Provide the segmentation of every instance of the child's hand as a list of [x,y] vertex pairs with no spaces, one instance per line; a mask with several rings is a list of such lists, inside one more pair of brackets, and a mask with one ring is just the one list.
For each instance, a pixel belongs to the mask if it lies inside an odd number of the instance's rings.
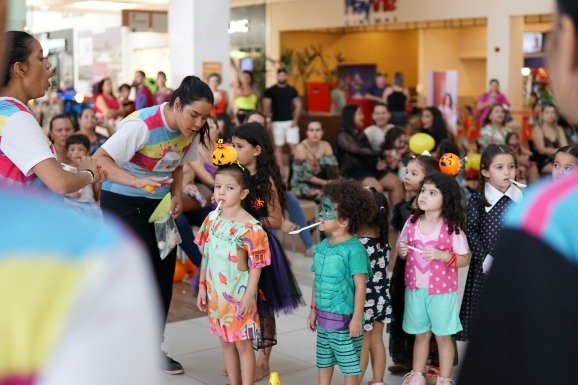
[[426,260],[439,260],[446,261],[450,259],[451,258],[451,254],[445,251],[439,250],[435,248],[430,246],[425,248],[423,254],[423,258]]
[[206,304],[207,300],[207,291],[205,286],[203,285],[199,285],[199,290],[197,300],[197,305],[198,309],[202,312],[207,312],[208,309]]
[[308,329],[314,332],[316,331],[317,323],[316,324],[317,319],[316,312],[313,308],[310,312],[310,314],[307,320],[307,325]]
[[253,311],[255,303],[256,302],[255,295],[250,293],[245,292],[241,300],[241,305],[238,312],[239,314],[240,315],[244,317],[248,315]]
[[407,255],[409,250],[407,244],[403,242],[399,242],[397,246],[398,255],[403,258],[405,258]]
[[362,332],[362,328],[361,321],[360,319],[354,319],[356,318],[352,319],[349,325],[350,335],[350,337],[358,337],[360,336]]

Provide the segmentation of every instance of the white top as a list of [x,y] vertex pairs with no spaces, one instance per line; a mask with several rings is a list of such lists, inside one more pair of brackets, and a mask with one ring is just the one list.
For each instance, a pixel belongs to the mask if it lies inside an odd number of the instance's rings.
[[505,195],[511,198],[514,202],[519,203],[523,199],[523,195],[522,190],[512,183],[508,189],[504,194],[488,182],[485,184],[484,193],[487,200],[490,206],[485,207],[486,212],[489,212],[501,198]]
[[365,134],[370,142],[371,146],[374,151],[381,151],[381,148],[385,140],[386,133],[395,125],[387,124],[385,128],[381,128],[376,125],[368,126],[364,131]]

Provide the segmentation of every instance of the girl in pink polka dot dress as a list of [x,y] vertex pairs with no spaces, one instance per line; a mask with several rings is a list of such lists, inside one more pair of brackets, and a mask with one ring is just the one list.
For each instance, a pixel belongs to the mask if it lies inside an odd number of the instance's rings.
[[403,328],[406,333],[415,335],[412,370],[404,379],[403,385],[426,385],[424,373],[429,352],[430,337],[434,334],[438,345],[440,368],[440,374],[437,380],[438,385],[449,385],[455,352],[452,339],[452,335],[462,330],[458,312],[458,267],[468,266],[470,258],[470,250],[463,229],[465,225],[465,214],[460,204],[461,196],[459,184],[450,176],[438,172],[425,177],[418,199],[418,209],[407,221],[400,235],[398,243],[398,256],[407,260],[405,275],[405,307]]

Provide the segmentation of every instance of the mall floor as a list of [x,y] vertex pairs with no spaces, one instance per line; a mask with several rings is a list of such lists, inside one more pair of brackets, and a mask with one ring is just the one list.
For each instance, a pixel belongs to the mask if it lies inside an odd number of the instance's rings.
[[[218,338],[209,333],[206,315],[199,316],[198,312],[191,312],[194,318],[170,323],[166,326],[165,350],[185,367],[185,375],[163,375],[163,384],[176,385],[224,385],[228,383],[227,378],[221,375],[224,365]],[[305,328],[309,310],[309,306],[298,309],[294,314],[277,318],[278,345],[274,347],[271,359],[271,370],[279,373],[281,385],[313,385],[317,383],[317,375],[315,347],[316,335]],[[310,269],[312,260],[299,252],[288,252],[294,273],[298,281],[306,301],[310,303],[313,275]],[[401,385],[402,375],[393,375],[386,370],[385,383],[389,385]],[[343,385],[344,379],[340,372],[335,370],[331,385]],[[468,268],[460,270],[460,293],[463,292]],[[177,296],[192,296],[186,285],[177,287]],[[191,300],[177,300],[178,306],[190,306]],[[371,377],[371,368],[369,368],[363,383],[367,384]],[[461,359],[465,346],[461,343],[457,343]],[[257,383],[268,385],[268,377]],[[386,333],[383,339],[387,347],[389,337]],[[171,309],[181,314],[186,312]],[[391,363],[388,356],[387,366]],[[454,378],[457,371],[454,368]]]

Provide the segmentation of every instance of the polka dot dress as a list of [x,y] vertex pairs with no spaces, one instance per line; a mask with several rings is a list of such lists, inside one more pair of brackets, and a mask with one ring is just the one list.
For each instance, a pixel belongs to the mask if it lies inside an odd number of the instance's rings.
[[472,328],[472,324],[478,308],[479,302],[486,280],[486,276],[483,272],[482,265],[486,255],[490,254],[496,242],[504,224],[505,211],[512,200],[506,196],[502,197],[489,212],[486,212],[483,200],[483,192],[475,192],[470,199],[468,209],[467,237],[470,248],[472,252],[472,256],[470,264],[460,312],[460,319],[464,330],[457,335],[457,339],[461,341],[467,341]]

